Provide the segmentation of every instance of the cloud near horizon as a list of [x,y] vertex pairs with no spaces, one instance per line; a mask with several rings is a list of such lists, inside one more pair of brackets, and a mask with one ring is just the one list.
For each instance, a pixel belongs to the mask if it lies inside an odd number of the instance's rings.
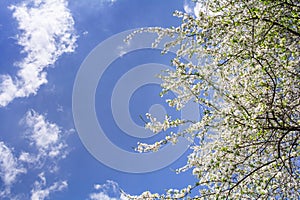
[[16,36],[17,42],[23,49],[21,53],[26,56],[21,61],[16,64],[19,69],[15,77],[13,76],[5,74],[0,76],[0,107],[5,107],[16,98],[25,97],[36,94],[40,87],[42,85],[47,83],[47,74],[44,69],[53,65],[62,54],[67,53],[74,52],[77,38],[74,27],[74,21],[69,9],[67,7],[67,0],[29,0],[9,7],[13,12],[13,17],[17,22],[20,33]]

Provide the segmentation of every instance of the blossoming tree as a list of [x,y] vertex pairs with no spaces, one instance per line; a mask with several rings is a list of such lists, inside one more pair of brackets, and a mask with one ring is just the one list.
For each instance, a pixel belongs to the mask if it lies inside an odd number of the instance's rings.
[[[176,143],[178,137],[186,137],[198,139],[191,146],[192,152],[188,157],[187,165],[177,170],[180,172],[191,168],[198,181],[180,190],[169,189],[165,194],[153,194],[146,192],[139,196],[130,196],[136,199],[178,199],[182,198],[201,199],[298,199],[300,195],[300,69],[299,59],[300,49],[300,1],[296,0],[198,0],[197,3],[201,8],[196,16],[176,11],[175,15],[183,20],[179,27],[165,28],[150,28],[142,31],[157,32],[158,38],[154,45],[160,42],[163,37],[171,37],[172,41],[165,45],[165,52],[175,46],[179,47],[176,56],[172,61],[174,69],[161,76],[163,83],[161,96],[170,91],[177,94],[176,98],[168,100],[169,105],[181,110],[188,101],[195,101],[202,107],[203,115],[200,121],[192,121],[188,119],[173,119],[167,116],[164,122],[159,122],[152,116],[148,114],[149,122],[146,127],[157,133],[172,127],[187,126],[182,132],[171,133],[165,139],[152,144],[140,143],[137,150],[141,152],[156,150],[168,143]],[[197,58],[198,62],[186,62],[187,58]],[[198,190],[197,196],[190,196],[192,191]]]

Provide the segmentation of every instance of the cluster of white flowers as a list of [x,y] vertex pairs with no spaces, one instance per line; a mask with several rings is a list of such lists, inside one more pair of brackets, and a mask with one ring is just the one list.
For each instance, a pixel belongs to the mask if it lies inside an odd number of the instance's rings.
[[[165,116],[165,120],[162,122],[157,121],[157,119],[150,114],[146,112],[146,117],[151,121],[147,123],[146,123],[145,127],[155,133],[158,133],[162,131],[166,131],[168,129],[172,127],[177,127],[181,124],[186,123],[180,119],[172,120],[171,121],[171,117],[167,115]],[[148,152],[153,151],[153,152],[157,151],[164,145],[168,143],[176,144],[178,140],[178,136],[179,137],[183,135],[180,133],[175,133],[171,132],[170,134],[166,136],[163,140],[158,141],[153,144],[142,143],[138,142],[138,146],[135,150],[141,153],[144,152]]]
[[124,197],[125,195],[128,200],[150,200],[163,199],[168,200],[181,199],[187,196],[191,191],[191,189],[195,187],[195,186],[188,185],[187,187],[180,190],[176,189],[169,189],[166,193],[165,195],[160,195],[157,193],[153,193],[153,195],[150,191],[146,191],[141,194],[140,196],[132,195],[125,194]]
[[161,196],[157,193],[152,194],[150,191],[146,191],[144,192],[140,195],[136,196],[137,195],[131,195],[124,193],[124,196],[129,200],[146,200],[144,199],[150,200],[154,200],[159,198]]
[[168,143],[170,143],[174,145],[178,142],[178,137],[182,136],[182,134],[175,133],[171,132],[169,136],[168,134],[165,138],[165,139],[158,141],[153,144],[144,143],[138,142],[138,146],[135,150],[141,153],[144,152],[155,152],[159,150],[162,146]]
[[146,128],[151,130],[151,131],[155,133],[159,133],[159,132],[167,130],[169,127],[170,129],[170,119],[171,119],[170,117],[166,115],[165,118],[164,122],[162,123],[158,121],[156,121],[158,120],[149,113],[146,113],[146,117],[151,121],[149,122],[145,125]]
[[[203,110],[203,116],[199,122],[192,122],[185,119],[172,120],[168,115],[163,123],[148,115],[149,122],[146,127],[156,133],[167,130],[175,126],[186,126],[182,132],[172,133],[163,140],[151,145],[140,143],[137,150],[141,152],[156,151],[168,142],[176,143],[178,137],[199,138],[192,148],[192,152],[188,157],[187,165],[179,169],[178,172],[193,168],[193,174],[198,178],[198,182],[190,189],[178,190],[171,190],[165,194],[152,196],[148,193],[144,194],[152,198],[170,199],[187,198],[191,189],[195,188],[199,189],[199,199],[221,198],[232,199],[267,199],[271,198],[296,199],[300,196],[300,167],[299,163],[300,155],[300,50],[300,23],[298,19],[300,11],[300,2],[279,0],[273,1],[264,0],[260,1],[251,0],[245,1],[234,0],[230,1],[221,0],[203,1],[206,7],[199,10],[197,17],[177,11],[173,14],[182,19],[182,23],[179,27],[163,28],[151,28],[138,31],[133,34],[146,31],[158,33],[158,39],[154,42],[155,46],[165,37],[173,38],[171,42],[166,43],[164,53],[175,46],[179,48],[172,62],[174,69],[168,71],[159,77],[163,80],[161,96],[170,91],[176,94],[176,98],[168,100],[169,105],[181,109],[191,100],[199,103]],[[184,61],[196,58],[198,63]]]

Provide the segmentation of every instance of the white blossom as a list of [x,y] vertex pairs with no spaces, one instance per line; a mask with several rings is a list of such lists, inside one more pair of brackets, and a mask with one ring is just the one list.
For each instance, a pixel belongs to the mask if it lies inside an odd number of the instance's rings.
[[[184,130],[176,133],[170,132],[164,139],[153,144],[139,143],[137,148],[138,152],[156,151],[168,143],[176,144],[178,137],[187,137],[195,139],[186,165],[176,171],[181,172],[192,168],[192,173],[198,180],[194,185],[180,190],[169,189],[165,194],[158,195],[147,192],[139,196],[132,196],[133,199],[146,198],[168,199],[189,198],[190,193],[195,187],[199,192],[198,199],[297,199],[300,195],[300,145],[300,70],[299,66],[300,30],[299,16],[300,10],[300,1],[266,0],[231,1],[223,0],[199,0],[197,5],[204,5],[195,16],[178,11],[174,12],[175,16],[181,18],[182,22],[178,27],[164,28],[156,27],[137,31],[127,38],[144,31],[154,32],[159,34],[153,46],[158,45],[165,36],[173,39],[166,44],[163,53],[174,47],[178,47],[176,57],[172,60],[173,70],[168,70],[159,77],[163,80],[161,96],[170,91],[176,94],[175,98],[167,100],[170,106],[180,110],[190,101],[198,102],[203,112],[200,121],[194,122],[187,119],[173,119],[168,115],[163,122],[158,122],[156,118],[148,115],[149,122],[145,127],[156,133],[167,131],[172,127],[184,126]],[[198,63],[190,62],[189,58],[197,58]]]

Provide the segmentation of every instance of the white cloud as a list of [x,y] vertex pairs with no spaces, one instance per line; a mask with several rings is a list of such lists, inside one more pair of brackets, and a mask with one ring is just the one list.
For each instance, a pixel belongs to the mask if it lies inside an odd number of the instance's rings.
[[103,192],[98,192],[100,193],[94,193],[90,194],[90,199],[93,200],[118,200],[115,198],[109,197],[108,195]]
[[[78,0],[76,1],[72,1],[72,3],[70,3],[70,6],[72,6],[72,10],[79,10],[80,12],[80,20],[82,20],[82,18],[85,18],[89,16],[89,15],[93,15],[96,13],[103,12],[103,10],[108,8],[114,6],[115,4],[118,0]],[[89,31],[85,30],[80,34],[85,35],[89,33],[87,32]]]
[[201,12],[209,16],[215,16],[221,14],[221,12],[212,12],[209,8],[209,2],[210,4],[209,0],[204,0],[200,1],[197,1],[197,2],[193,8],[193,12],[196,17],[199,17],[200,12]]
[[196,5],[193,10],[194,10],[194,13],[196,17],[199,17],[199,14],[200,12],[207,13],[207,8],[206,4],[202,3],[198,3],[197,1]]
[[[47,157],[52,158],[65,158],[68,152],[66,150],[67,144],[62,139],[63,137],[62,132],[58,126],[54,123],[47,121],[43,115],[39,114],[33,110],[29,110],[21,122],[26,126],[27,130],[27,136],[31,143],[31,145],[35,146],[38,150],[38,156],[35,156],[35,158]],[[28,153],[22,152],[20,159],[25,160],[30,160],[33,158]]]
[[203,0],[195,2],[193,2],[190,0],[185,0],[184,3],[183,8],[184,6],[184,11],[189,14],[198,17],[201,12],[205,14],[205,15],[214,16],[222,13],[218,12],[213,12],[210,10],[209,9],[209,0]]
[[120,191],[119,184],[111,180],[107,180],[106,183],[102,184],[96,184],[94,185],[94,189],[98,191],[92,192],[94,193],[89,194],[89,199],[92,200],[128,200]]
[[[61,191],[67,187],[67,182],[65,181],[51,182],[47,184],[46,179],[47,176],[53,176],[53,174],[58,174],[59,166],[59,160],[66,157],[68,153],[64,134],[66,135],[75,130],[63,131],[54,123],[50,122],[42,115],[33,110],[29,110],[21,121],[21,122],[26,128],[26,138],[23,148],[25,148],[28,144],[29,152],[24,151],[24,149],[18,149],[21,153],[17,156],[13,149],[4,144],[4,142],[0,141],[0,199],[4,198],[9,199],[25,199],[21,196],[26,196],[31,194],[31,200],[37,200],[44,199],[54,192]],[[23,184],[23,181],[29,176],[38,176],[39,180],[34,182],[33,186],[28,184],[28,191],[21,194],[13,194],[12,189],[19,184]],[[20,179],[20,174],[23,174],[22,179]]]
[[22,167],[18,160],[13,154],[12,150],[8,147],[2,142],[0,142],[0,176],[6,188],[5,187],[5,191],[1,192],[0,193],[0,197],[4,195],[5,195],[9,194],[10,190],[10,188],[12,185],[16,180],[18,175],[24,173],[28,172],[27,171],[26,169]]
[[28,168],[37,169],[41,169],[46,170],[50,173],[54,173],[58,172],[60,168],[59,163],[60,160],[66,158],[69,152],[69,149],[65,139],[66,139],[69,134],[72,133],[72,130],[67,131],[63,131],[57,124],[49,122],[44,116],[40,114],[33,110],[31,110],[26,113],[24,117],[20,122],[26,129],[25,135],[25,139],[28,139],[29,143],[29,151],[23,151],[20,153],[19,160],[28,165]]
[[186,13],[190,13],[189,14],[193,12],[193,10],[190,6],[189,8],[189,5],[184,5],[184,9]]
[[94,187],[95,190],[97,190],[101,189],[102,185],[98,184],[95,184]]
[[119,187],[118,183],[115,182],[111,180],[107,180],[105,184],[99,185],[101,184],[96,184],[94,185],[94,189],[98,190],[102,190],[106,192],[109,191],[113,191],[111,192],[115,193],[119,192]]
[[194,3],[190,0],[185,0],[184,3],[184,11],[189,14],[192,14],[193,12]]
[[39,175],[40,181],[35,181],[34,186],[34,187],[31,191],[31,200],[43,200],[48,197],[51,193],[61,191],[67,188],[68,184],[67,181],[62,181],[53,183],[51,186],[47,187],[46,188],[47,183],[46,182],[46,178],[44,173],[40,173]]
[[90,194],[90,200],[128,200],[128,198],[127,198],[122,194],[121,193],[120,197],[116,198],[115,197],[111,197],[105,193],[104,192],[100,192],[98,193],[94,193]]
[[45,68],[46,68],[54,64],[59,57],[64,53],[73,52],[76,46],[76,37],[74,33],[74,21],[70,12],[67,7],[67,2],[64,0],[28,0],[20,4],[9,7],[13,12],[13,17],[18,21],[18,28],[21,33],[17,37],[19,45],[23,47],[22,53],[26,55],[24,59],[17,64],[19,71],[17,72],[17,76],[13,77],[6,75],[0,75],[0,107],[3,107],[10,103],[13,99],[20,97],[27,97],[32,94],[36,94],[41,85],[47,83]]
[[100,0],[99,3],[102,4],[106,3],[111,4],[115,3],[117,0]]
[[51,145],[56,143],[58,141],[59,137],[60,131],[59,127],[55,124],[50,123],[46,121],[43,115],[39,115],[39,114],[32,110],[28,112],[27,113],[25,119],[26,125],[29,127],[32,134],[30,139],[34,142],[37,148],[49,149]]
[[34,155],[32,155],[27,152],[21,152],[21,155],[19,156],[19,160],[26,163],[32,163],[36,162],[36,158],[37,159]]

